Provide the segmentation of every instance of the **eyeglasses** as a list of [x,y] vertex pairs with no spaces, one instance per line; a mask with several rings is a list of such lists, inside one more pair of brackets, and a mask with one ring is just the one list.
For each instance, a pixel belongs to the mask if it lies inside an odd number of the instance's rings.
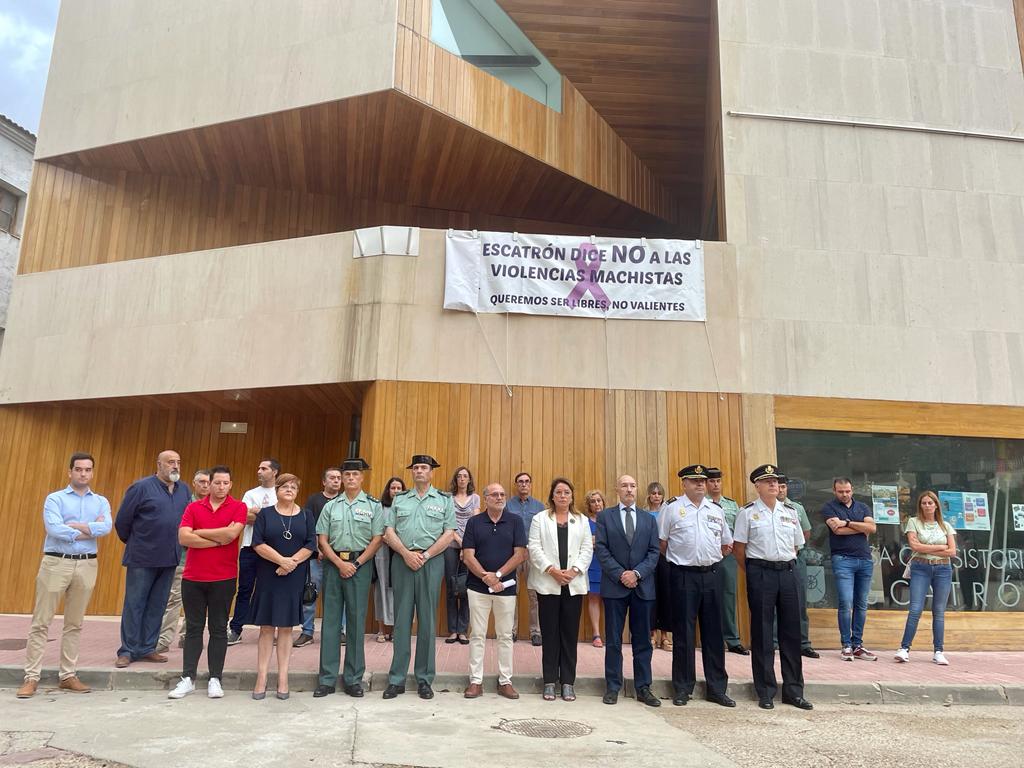
[[503,492],[493,492],[485,495],[496,498],[504,498],[507,494]]

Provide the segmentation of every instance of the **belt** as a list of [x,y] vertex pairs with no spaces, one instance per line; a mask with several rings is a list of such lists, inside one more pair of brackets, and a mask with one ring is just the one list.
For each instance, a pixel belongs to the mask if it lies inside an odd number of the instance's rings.
[[680,569],[684,571],[702,573],[713,572],[717,570],[718,563],[706,566],[699,566],[681,565],[674,563],[669,564],[674,568]]
[[911,557],[912,562],[922,563],[926,565],[950,565],[951,561],[949,557],[942,558],[930,559],[918,557]]
[[98,554],[68,554],[57,552],[46,551],[43,555],[72,560],[81,560],[96,559]]
[[759,559],[748,558],[746,561],[747,565],[756,565],[770,570],[783,571],[790,571],[793,567],[793,561],[771,561]]
[[355,551],[337,551],[336,549],[335,554],[342,560],[348,562],[357,560],[358,558],[365,550]]

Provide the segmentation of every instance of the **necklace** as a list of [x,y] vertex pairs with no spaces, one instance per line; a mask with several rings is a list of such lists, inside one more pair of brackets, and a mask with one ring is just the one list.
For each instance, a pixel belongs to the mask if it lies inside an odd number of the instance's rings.
[[295,515],[287,516],[288,523],[286,528],[284,519],[286,516],[281,513],[279,509],[277,509],[278,514],[282,519],[282,526],[283,530],[282,537],[286,540],[291,540],[293,536],[291,532],[292,523]]

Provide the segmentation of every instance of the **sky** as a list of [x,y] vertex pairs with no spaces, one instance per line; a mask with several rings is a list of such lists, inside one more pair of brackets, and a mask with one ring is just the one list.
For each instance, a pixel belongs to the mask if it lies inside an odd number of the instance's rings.
[[59,0],[0,0],[0,113],[32,132],[37,134],[59,4]]

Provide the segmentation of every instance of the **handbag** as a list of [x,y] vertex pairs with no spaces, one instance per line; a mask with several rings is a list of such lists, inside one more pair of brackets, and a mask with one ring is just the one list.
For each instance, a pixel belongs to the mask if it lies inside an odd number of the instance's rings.
[[460,566],[455,575],[449,576],[448,590],[450,595],[457,598],[464,598],[467,596],[468,588],[467,584],[468,570],[463,569],[461,562]]
[[307,559],[306,579],[302,596],[302,603],[305,605],[311,605],[315,604],[318,598],[318,592],[316,584],[311,580],[311,568]]

